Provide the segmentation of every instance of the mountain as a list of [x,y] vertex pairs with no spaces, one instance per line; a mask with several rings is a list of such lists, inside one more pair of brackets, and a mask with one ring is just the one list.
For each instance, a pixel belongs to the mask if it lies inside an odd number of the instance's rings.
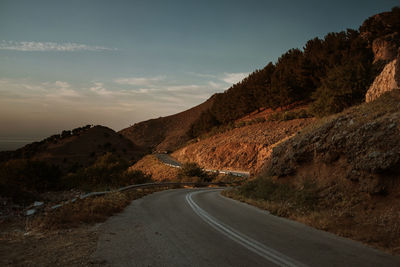
[[187,133],[190,127],[195,120],[198,119],[201,114],[209,109],[213,105],[216,94],[200,105],[174,115],[149,120],[134,124],[133,126],[126,128],[118,132],[119,133],[139,146],[145,148],[149,153],[153,150],[164,151],[174,150],[179,147],[185,144],[190,138]]

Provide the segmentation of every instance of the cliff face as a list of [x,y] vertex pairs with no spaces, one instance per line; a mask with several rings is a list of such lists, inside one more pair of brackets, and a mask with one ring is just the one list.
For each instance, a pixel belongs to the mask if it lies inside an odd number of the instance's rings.
[[377,76],[372,84],[368,90],[366,94],[366,102],[370,102],[376,99],[384,93],[390,91],[394,90],[399,89],[400,85],[400,57],[392,61],[386,65],[381,73]]
[[367,40],[374,54],[374,63],[382,64],[383,63],[386,65],[380,74],[375,79],[366,94],[366,103],[376,99],[385,92],[397,89],[399,89],[400,83],[400,8],[393,8],[391,12],[385,12],[372,16],[365,21],[360,28],[360,35],[366,40]]

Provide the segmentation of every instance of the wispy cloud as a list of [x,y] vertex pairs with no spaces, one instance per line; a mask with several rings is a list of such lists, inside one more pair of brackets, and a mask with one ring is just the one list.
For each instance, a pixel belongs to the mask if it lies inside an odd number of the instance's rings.
[[239,82],[248,76],[249,74],[248,72],[244,72],[230,73],[226,72],[221,74],[210,74],[191,72],[187,72],[187,74],[207,80],[208,80],[210,85],[214,87],[221,87],[221,82],[222,83],[224,83],[222,86],[227,88],[227,84],[231,85]]
[[240,73],[224,73],[222,77],[221,76],[221,80],[225,82],[230,84],[234,84],[239,82],[249,75],[249,73],[242,72]]
[[77,91],[71,88],[71,86],[69,83],[62,81],[36,83],[23,79],[19,80],[7,79],[0,79],[0,92],[4,98],[9,100],[22,99],[28,100],[29,99],[35,99],[39,101],[44,101],[47,99],[51,99],[52,102],[57,99],[61,100],[65,98],[74,98],[81,97],[81,94]]
[[113,94],[113,92],[105,88],[103,83],[99,82],[93,82],[93,87],[92,85],[89,89],[90,91],[102,96],[112,96]]
[[84,51],[111,51],[118,50],[114,48],[110,48],[102,46],[95,46],[84,44],[68,42],[64,43],[48,42],[22,41],[16,42],[18,41],[8,41],[2,40],[4,41],[0,41],[0,50],[28,51],[36,51],[40,52],[51,51],[67,52]]
[[132,123],[151,118],[173,114],[199,104],[216,92],[222,92],[235,83],[246,77],[248,73],[218,73],[214,75],[191,75],[178,78],[174,77],[157,75],[150,77],[124,77],[111,80],[99,80],[89,81],[78,84],[65,81],[41,81],[26,79],[16,79],[0,78],[0,132],[11,131],[8,121],[12,118],[15,125],[14,130],[23,125],[32,124],[32,129],[37,129],[38,125],[47,126],[52,129],[56,126],[61,129],[89,123],[106,125],[118,130]]
[[167,77],[163,76],[157,76],[155,77],[136,77],[120,78],[113,80],[118,84],[124,85],[139,86],[150,86],[165,79]]

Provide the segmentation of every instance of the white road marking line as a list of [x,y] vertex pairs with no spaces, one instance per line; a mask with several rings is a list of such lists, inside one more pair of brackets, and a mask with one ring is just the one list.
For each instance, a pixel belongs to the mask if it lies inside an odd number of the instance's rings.
[[215,229],[229,238],[234,241],[250,250],[269,261],[274,263],[280,266],[288,266],[292,267],[299,266],[307,266],[297,261],[273,249],[268,247],[230,227],[224,224],[213,217],[198,206],[192,199],[192,195],[200,193],[201,191],[196,192],[192,192],[186,195],[186,200],[195,213],[200,217],[207,223]]

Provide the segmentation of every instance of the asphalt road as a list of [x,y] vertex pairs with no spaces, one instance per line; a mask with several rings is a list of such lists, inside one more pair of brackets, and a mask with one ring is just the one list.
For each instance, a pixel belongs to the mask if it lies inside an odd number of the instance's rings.
[[166,154],[155,154],[156,157],[162,162],[166,164],[167,164],[177,167],[181,167],[181,163],[172,158],[170,155]]
[[[155,155],[159,160],[165,164],[170,165],[170,166],[179,168],[183,165],[168,154],[155,154]],[[204,171],[211,172],[219,172],[225,174],[230,174],[236,176],[242,177],[246,177],[246,178],[250,176],[250,174],[249,172],[241,171],[221,170],[204,169],[206,170]]]
[[120,214],[112,217],[101,226],[98,247],[93,257],[93,262],[114,266],[400,266],[400,258],[388,255],[355,242],[326,233],[289,220],[270,215],[269,213],[248,205],[221,196],[218,189],[177,189],[159,192],[134,201]]

